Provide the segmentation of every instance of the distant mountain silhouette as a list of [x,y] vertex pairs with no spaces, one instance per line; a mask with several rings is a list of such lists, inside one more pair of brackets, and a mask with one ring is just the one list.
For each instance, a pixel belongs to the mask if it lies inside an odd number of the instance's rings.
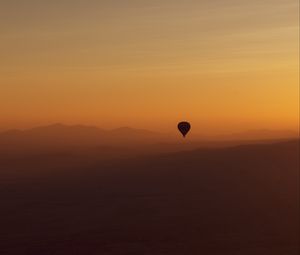
[[28,146],[32,147],[37,146],[57,147],[80,146],[97,146],[110,145],[108,146],[117,145],[121,145],[145,143],[154,143],[164,140],[161,134],[145,130],[129,128],[129,127],[120,128],[112,130],[106,130],[91,126],[54,124],[53,125],[38,127],[22,131],[20,130],[11,130],[0,133],[0,146],[16,147],[21,146]]
[[[73,152],[76,150],[89,151],[88,148],[98,148],[98,150],[93,150],[95,154],[110,152],[111,156],[123,155],[125,154],[173,152],[171,151],[189,150],[201,147],[222,147],[242,143],[241,141],[253,142],[267,140],[287,139],[298,136],[294,132],[288,131],[280,131],[260,130],[241,133],[224,136],[220,136],[201,138],[191,138],[183,140],[180,134],[176,136],[154,132],[146,130],[127,127],[123,127],[111,130],[105,130],[94,126],[74,125],[66,125],[57,123],[52,125],[38,127],[26,130],[11,130],[0,133],[0,153],[19,153],[23,154],[28,153],[45,153],[63,151]],[[130,148],[134,148],[134,151],[126,150],[122,150],[119,148]]]

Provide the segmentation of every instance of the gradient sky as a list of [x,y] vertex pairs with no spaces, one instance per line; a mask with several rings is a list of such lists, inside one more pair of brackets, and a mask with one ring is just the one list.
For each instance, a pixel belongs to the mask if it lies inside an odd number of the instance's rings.
[[79,0],[0,0],[0,128],[23,128],[56,122],[97,125],[106,128],[125,126],[153,129],[173,130],[178,120],[189,119],[197,131],[207,133],[225,133],[258,128],[298,130],[299,124],[299,56],[299,45],[298,0],[159,0],[117,0],[111,1],[91,0],[87,1]]

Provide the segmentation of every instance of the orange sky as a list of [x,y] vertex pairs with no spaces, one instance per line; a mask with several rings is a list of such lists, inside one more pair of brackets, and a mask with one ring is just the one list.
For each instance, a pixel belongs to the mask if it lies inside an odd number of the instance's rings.
[[177,120],[188,119],[199,132],[210,133],[223,133],[260,128],[297,130],[299,126],[299,48],[298,0],[255,0],[251,1],[231,0],[178,1],[174,0],[157,1],[131,0],[99,1],[93,0],[29,1],[5,0],[0,2],[0,128],[22,128],[59,122],[70,124],[80,123],[100,126],[106,128],[128,126],[168,131],[176,127]]

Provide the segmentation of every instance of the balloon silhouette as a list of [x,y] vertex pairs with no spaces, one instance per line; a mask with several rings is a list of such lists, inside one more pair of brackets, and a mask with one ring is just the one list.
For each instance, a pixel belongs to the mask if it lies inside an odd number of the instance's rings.
[[191,127],[190,123],[189,123],[185,121],[182,122],[181,121],[178,125],[178,128],[181,133],[183,136],[184,137],[186,136],[189,131],[190,131]]

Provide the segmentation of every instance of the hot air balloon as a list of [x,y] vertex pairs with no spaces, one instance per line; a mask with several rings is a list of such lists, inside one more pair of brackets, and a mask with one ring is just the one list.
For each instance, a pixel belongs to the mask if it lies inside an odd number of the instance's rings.
[[183,122],[178,123],[178,128],[181,133],[183,136],[184,137],[186,136],[189,131],[190,131],[191,127],[190,123],[185,121],[181,121]]

